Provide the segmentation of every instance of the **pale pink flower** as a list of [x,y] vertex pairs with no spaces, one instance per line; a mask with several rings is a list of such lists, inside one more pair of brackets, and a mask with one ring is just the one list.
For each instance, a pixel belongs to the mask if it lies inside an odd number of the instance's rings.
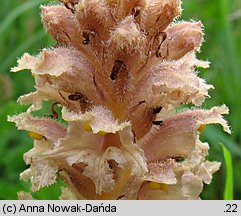
[[[30,135],[34,140],[34,148],[24,154],[24,160],[31,166],[21,174],[21,179],[32,181],[32,192],[55,183],[58,177],[66,182],[69,187],[64,189],[61,198],[67,199],[198,199],[204,183],[210,184],[213,173],[219,169],[221,163],[205,161],[209,148],[208,143],[202,143],[199,139],[200,132],[204,125],[213,123],[222,125],[224,130],[230,134],[230,129],[221,115],[229,113],[226,106],[215,107],[210,110],[195,109],[176,111],[179,106],[185,104],[200,106],[208,96],[208,90],[213,87],[197,76],[196,67],[208,67],[208,63],[197,59],[195,54],[200,48],[203,38],[201,22],[174,21],[181,14],[181,0],[62,0],[64,5],[41,6],[42,18],[46,30],[58,43],[57,47],[43,50],[38,56],[32,56],[26,53],[18,62],[18,66],[11,69],[15,72],[29,68],[34,77],[36,91],[20,97],[18,101],[22,104],[32,104],[26,112],[15,116],[9,117],[9,121],[15,122],[18,129],[30,131]],[[39,117],[33,115],[34,111],[42,109],[43,101],[52,101],[52,115]],[[56,113],[56,105],[62,108],[61,115]],[[20,197],[29,197],[22,192]]]

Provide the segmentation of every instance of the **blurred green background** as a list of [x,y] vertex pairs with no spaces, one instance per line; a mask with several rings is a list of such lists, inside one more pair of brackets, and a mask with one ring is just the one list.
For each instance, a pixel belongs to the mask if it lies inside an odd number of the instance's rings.
[[[208,126],[201,136],[202,141],[208,141],[211,147],[209,159],[223,162],[219,172],[215,174],[211,185],[206,186],[201,196],[204,199],[223,199],[226,176],[226,169],[221,145],[218,143],[223,143],[231,153],[233,164],[234,199],[241,199],[241,86],[241,0],[184,0],[183,5],[184,9],[182,19],[189,20],[201,20],[205,27],[205,41],[202,47],[202,52],[198,54],[200,59],[211,61],[211,68],[207,70],[200,70],[200,76],[205,78],[207,82],[214,85],[215,89],[210,91],[211,99],[207,99],[203,107],[206,108],[216,105],[226,104],[230,109],[230,114],[226,116],[232,128],[232,136],[223,133],[220,126]],[[42,27],[39,8],[39,4],[46,4],[54,1],[42,0],[0,0],[0,199],[17,199],[17,191],[24,190],[29,191],[30,185],[19,180],[19,175],[26,167],[23,160],[23,153],[30,149],[33,144],[32,140],[27,136],[26,132],[16,130],[15,125],[6,121],[7,115],[13,115],[25,110],[27,108],[19,105],[16,101],[19,96],[33,90],[34,81],[29,72],[10,74],[10,68],[16,65],[16,61],[25,51],[35,55],[43,48],[55,45],[55,43],[46,33]],[[60,193],[59,186],[61,183],[42,190],[34,195],[39,199],[57,199]]]

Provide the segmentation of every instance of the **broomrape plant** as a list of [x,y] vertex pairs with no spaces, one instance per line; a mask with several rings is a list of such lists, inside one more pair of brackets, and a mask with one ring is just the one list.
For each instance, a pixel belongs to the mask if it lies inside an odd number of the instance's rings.
[[[199,140],[200,133],[206,124],[217,123],[221,124],[226,132],[230,133],[230,129],[221,114],[228,114],[228,109],[225,105],[207,110],[197,108],[187,109],[178,112],[177,108],[184,104],[191,104],[195,107],[200,106],[208,96],[208,90],[214,87],[198,77],[197,67],[207,68],[209,64],[196,58],[195,54],[200,48],[203,38],[202,26],[201,22],[174,21],[181,14],[181,0],[62,0],[62,5],[41,6],[42,20],[46,30],[57,42],[57,47],[43,50],[38,56],[32,56],[26,53],[18,61],[18,67],[11,68],[13,72],[29,69],[35,79],[36,91],[19,97],[20,104],[32,104],[25,113],[9,117],[9,121],[16,123],[18,129],[29,131],[29,135],[34,139],[34,148],[24,154],[24,161],[31,166],[20,175],[21,179],[32,183],[31,191],[37,191],[44,187],[55,183],[57,178],[62,179],[68,187],[63,189],[61,199],[199,199],[204,183],[210,184],[213,173],[219,169],[220,163],[205,160],[210,145]],[[36,110],[40,110],[44,101],[52,101],[52,115],[39,117],[33,114]],[[56,107],[61,107],[61,114],[57,114]],[[20,192],[20,198],[30,197]]]

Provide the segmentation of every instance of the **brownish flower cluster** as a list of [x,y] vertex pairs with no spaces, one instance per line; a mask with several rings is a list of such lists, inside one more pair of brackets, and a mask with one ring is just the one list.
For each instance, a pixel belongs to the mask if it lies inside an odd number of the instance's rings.
[[[15,122],[19,129],[29,131],[29,135],[34,139],[34,147],[24,155],[24,160],[31,166],[21,174],[21,179],[32,181],[32,192],[55,183],[57,177],[61,179],[69,186],[63,189],[62,199],[198,199],[204,183],[210,184],[213,173],[219,169],[220,163],[206,161],[204,157],[208,154],[209,146],[199,140],[199,134],[205,124],[220,123],[226,132],[230,132],[228,125],[221,115],[229,112],[225,106],[215,107],[210,110],[194,109],[178,111],[180,106],[186,104],[200,106],[208,96],[208,90],[213,87],[197,76],[196,67],[208,67],[208,63],[197,59],[195,54],[200,48],[203,38],[201,22],[174,21],[181,14],[181,0],[62,0],[63,5],[41,6],[42,19],[47,32],[58,42],[57,47],[43,50],[38,56],[24,55],[18,62],[18,66],[11,69],[14,73],[28,68],[34,77],[36,91],[20,97],[18,101],[22,104],[32,104],[26,112],[15,116],[9,117],[9,121]],[[43,101],[52,101],[52,114],[48,116],[33,116],[34,111],[42,109]],[[61,114],[56,112],[56,107],[61,108]]]

